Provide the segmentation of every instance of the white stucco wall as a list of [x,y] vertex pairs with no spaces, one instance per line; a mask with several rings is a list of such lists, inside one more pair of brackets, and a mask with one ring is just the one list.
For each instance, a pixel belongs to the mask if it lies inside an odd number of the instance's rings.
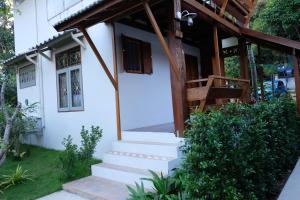
[[[155,34],[154,34],[121,24],[116,24],[116,36],[118,60],[119,78],[120,96],[121,118],[122,129],[124,130],[161,124],[173,122],[173,114],[170,77],[170,68],[168,60]],[[139,74],[127,73],[123,70],[122,59],[122,51],[121,34],[151,43],[152,57],[153,74],[149,75],[145,74]],[[185,53],[198,57],[198,63],[200,60],[200,54],[199,49],[186,45],[184,45]]]

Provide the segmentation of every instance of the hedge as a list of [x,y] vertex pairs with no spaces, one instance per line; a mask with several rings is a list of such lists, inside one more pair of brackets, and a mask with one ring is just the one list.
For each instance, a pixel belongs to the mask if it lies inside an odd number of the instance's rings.
[[188,199],[218,200],[253,199],[272,199],[278,190],[278,183],[282,180],[284,175],[295,163],[299,155],[300,144],[299,119],[296,114],[296,107],[294,101],[289,97],[282,97],[268,102],[264,102],[253,105],[235,104],[230,104],[217,111],[212,111],[208,113],[195,113],[191,115],[189,122],[189,127],[186,131],[186,144],[183,149],[185,156],[182,168],[179,173],[182,181],[182,185],[188,196]]

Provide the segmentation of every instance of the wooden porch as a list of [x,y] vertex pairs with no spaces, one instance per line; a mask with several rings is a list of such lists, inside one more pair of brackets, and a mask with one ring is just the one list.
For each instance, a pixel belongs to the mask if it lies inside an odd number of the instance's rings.
[[[300,114],[300,84],[298,67],[299,63],[300,43],[276,37],[258,34],[246,28],[253,11],[256,1],[252,0],[245,1],[215,0],[146,0],[148,1],[134,0],[125,1],[119,0],[103,0],[74,16],[56,25],[55,28],[59,31],[76,28],[80,29],[83,33],[116,91],[118,138],[121,139],[121,129],[119,109],[119,95],[118,76],[116,60],[114,64],[114,75],[111,74],[107,66],[89,35],[86,29],[100,22],[111,23],[113,28],[115,22],[120,23],[150,32],[155,33],[166,56],[170,64],[172,96],[175,130],[179,136],[183,136],[185,126],[185,122],[189,113],[189,107],[196,108],[204,112],[208,104],[214,104],[218,106],[226,103],[232,99],[239,101],[246,102],[250,100],[250,94],[249,90],[250,86],[248,61],[247,56],[247,45],[251,42],[257,42],[262,45],[282,50],[294,56],[298,108]],[[199,49],[201,53],[201,74],[197,77],[187,77],[187,70],[189,67],[184,58],[183,43],[189,44]],[[229,55],[234,55],[239,56],[240,64],[240,79],[227,78],[225,74],[224,58]],[[192,26],[189,26],[180,16],[184,10],[197,15]],[[223,49],[222,44],[222,40],[230,37],[236,37],[238,40],[238,44],[230,49]],[[113,36],[113,45],[115,45]]]

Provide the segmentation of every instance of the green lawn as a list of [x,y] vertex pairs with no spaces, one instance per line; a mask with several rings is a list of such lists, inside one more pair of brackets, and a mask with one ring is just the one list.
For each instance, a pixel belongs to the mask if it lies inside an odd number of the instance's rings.
[[34,181],[28,181],[22,184],[14,186],[4,191],[4,194],[0,195],[0,199],[9,200],[28,200],[35,199],[42,196],[46,195],[61,189],[62,185],[62,181],[60,179],[59,170],[57,166],[57,162],[59,154],[59,151],[49,150],[37,147],[29,146],[30,152],[30,155],[21,161],[12,161],[9,157],[4,164],[0,169],[0,177],[4,174],[11,174],[11,172],[15,170],[18,165],[19,164],[24,170],[28,170],[33,177]]
[[32,175],[34,181],[27,181],[22,184],[14,186],[6,190],[4,190],[4,194],[0,194],[0,200],[30,200],[38,198],[54,192],[60,190],[62,187],[63,182],[60,177],[60,171],[58,167],[58,163],[59,151],[51,150],[46,149],[32,146],[27,146],[24,148],[29,148],[30,154],[24,160],[20,161],[13,161],[12,159],[8,158],[4,164],[0,169],[0,177],[5,174],[9,174],[17,168],[18,164],[25,170],[28,170],[30,175]]

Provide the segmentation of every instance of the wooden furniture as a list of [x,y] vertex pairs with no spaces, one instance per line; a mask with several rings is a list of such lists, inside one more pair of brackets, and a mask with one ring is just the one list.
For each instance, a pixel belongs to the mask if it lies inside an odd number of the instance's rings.
[[[249,89],[250,81],[245,79],[241,79],[231,78],[220,76],[212,75],[205,79],[192,80],[187,82],[187,101],[189,102],[200,101],[200,105],[197,109],[201,112],[205,111],[205,108],[207,104],[207,101],[211,100],[222,99],[239,99],[244,102],[247,101]],[[199,83],[200,87],[190,87],[188,86],[195,83]],[[217,86],[216,82],[218,83],[222,82],[221,86]]]

